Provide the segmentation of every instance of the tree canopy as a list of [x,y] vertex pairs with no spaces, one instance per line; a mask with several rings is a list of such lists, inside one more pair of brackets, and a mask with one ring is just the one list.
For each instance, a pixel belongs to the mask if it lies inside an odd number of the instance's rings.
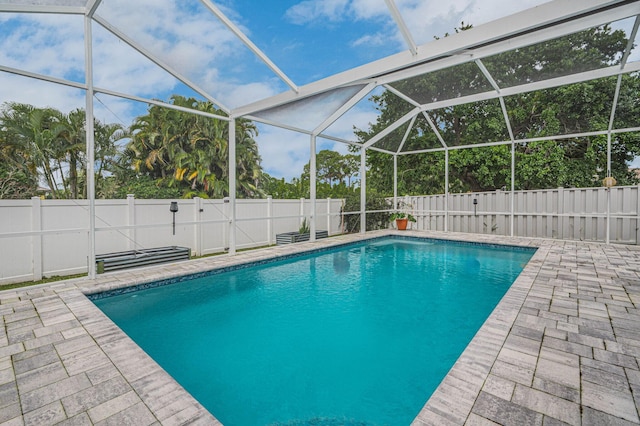
[[[228,158],[228,122],[153,105],[148,109],[148,113],[137,118],[131,127],[131,140],[124,151],[124,158],[139,175],[146,176],[158,182],[159,186],[180,188],[183,197],[190,198],[197,196],[205,198],[223,197],[228,195],[228,179],[229,175]],[[264,195],[258,186],[262,172],[261,162],[255,137],[259,133],[253,122],[243,118],[235,120],[237,171],[236,178],[238,196],[248,198]],[[222,116],[224,112],[217,109],[209,102],[173,95],[170,102],[175,105]]]
[[[36,194],[40,177],[46,183],[53,198],[86,198],[86,180],[84,176],[86,166],[85,137],[85,112],[79,108],[66,114],[52,108],[37,108],[30,105],[17,103],[9,103],[4,105],[0,115],[0,137],[2,141],[1,160],[6,169],[5,173],[0,172],[0,177],[4,186],[17,180],[21,182],[20,190],[11,194],[5,193],[3,197],[22,198]],[[104,181],[102,171],[106,170],[116,155],[115,144],[127,135],[121,125],[104,124],[95,119],[95,153],[99,169],[96,184],[97,188]]]
[[[511,186],[511,144],[462,149],[454,147],[490,142],[508,141],[510,137],[500,104],[497,99],[426,111],[447,145],[454,148],[449,150],[449,190],[455,192],[492,190]],[[608,130],[616,83],[616,76],[513,96],[504,98],[510,126],[516,140]],[[483,60],[487,68],[502,79],[498,83],[521,84],[561,75],[568,70],[598,68],[618,63],[620,59],[617,55],[627,43],[624,32],[605,25],[545,43],[520,49]],[[515,143],[515,189],[534,189],[564,186],[599,186],[606,172],[607,136],[596,136]],[[451,69],[411,78],[391,85],[422,103],[429,103],[455,94],[462,96],[487,84],[481,70],[473,62]],[[445,176],[444,152],[440,151],[421,154],[398,155],[398,189],[401,194],[431,194],[444,192]],[[633,133],[616,133],[612,141],[612,172],[620,184],[636,184],[637,180],[626,164],[640,154],[640,135]],[[363,143],[407,113],[407,103],[388,90],[379,95],[372,97],[381,113],[369,129],[355,131]],[[635,95],[640,89],[640,77],[635,73],[623,75],[620,104],[616,114],[616,128],[635,127],[640,108]],[[368,184],[381,193],[390,194],[393,187],[393,156],[370,150],[367,154]],[[402,151],[413,151],[435,148],[442,146],[425,118],[418,118]],[[394,132],[395,141],[383,143],[382,148],[396,150],[406,129]]]
[[[503,97],[508,122],[498,98],[429,110],[387,135],[375,146],[398,154],[398,193],[416,195],[445,192],[445,155],[441,141],[446,143],[449,160],[449,192],[485,191],[511,187],[511,135],[515,142],[515,189],[522,190],[572,186],[598,186],[607,171],[607,137],[618,76]],[[96,195],[103,198],[121,198],[132,192],[137,198],[222,198],[229,193],[229,121],[152,105],[128,127],[95,121]],[[40,108],[18,103],[4,103],[0,112],[0,198],[24,198],[38,193],[38,185],[47,185],[53,198],[86,198],[85,113],[81,108],[65,113],[52,108]],[[560,76],[576,70],[591,70],[619,64],[627,39],[624,31],[605,25],[542,43],[481,59],[499,86],[524,84]],[[257,143],[258,129],[250,119],[236,118],[236,196],[243,198],[263,197],[288,198],[310,197],[309,163],[290,183],[264,173]],[[389,84],[422,104],[489,91],[493,88],[476,62],[468,63]],[[343,155],[329,149],[317,152],[317,197],[348,198],[357,204],[359,181],[359,157],[351,154]],[[371,97],[380,113],[375,122],[354,132],[361,143],[367,141],[414,108],[390,89]],[[610,162],[613,176],[623,185],[639,183],[627,164],[640,154],[640,133],[613,133]],[[636,128],[640,109],[636,94],[640,92],[640,73],[622,74],[621,89],[617,99],[614,129]],[[393,155],[368,149],[367,160],[369,198],[389,197],[393,188]],[[170,98],[172,105],[222,117],[226,114],[209,102],[175,95]],[[455,31],[463,31],[471,26],[463,25]],[[601,134],[586,136],[574,136],[594,132]]]

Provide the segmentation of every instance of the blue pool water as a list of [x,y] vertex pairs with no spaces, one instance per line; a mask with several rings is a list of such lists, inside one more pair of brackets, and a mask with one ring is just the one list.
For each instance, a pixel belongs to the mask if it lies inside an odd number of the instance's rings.
[[225,425],[338,425],[409,425],[535,251],[531,250],[406,238],[377,239],[377,240],[182,282],[114,296],[96,298],[93,302]]

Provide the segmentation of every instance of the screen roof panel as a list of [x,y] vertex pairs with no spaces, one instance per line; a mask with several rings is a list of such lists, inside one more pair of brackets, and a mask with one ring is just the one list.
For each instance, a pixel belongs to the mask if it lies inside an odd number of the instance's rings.
[[463,64],[429,73],[390,83],[391,86],[415,101],[420,104],[425,104],[489,91],[493,89],[490,83],[475,63],[469,62]]
[[613,125],[613,129],[621,129],[637,127],[640,125],[640,101],[639,97],[640,89],[640,73],[630,73],[632,74],[622,76],[620,90]]
[[442,144],[426,119],[422,113],[418,114],[406,141],[400,150],[403,152],[407,152],[443,148]]
[[410,121],[403,124],[396,129],[391,132],[387,135],[383,137],[377,142],[373,145],[377,148],[392,152],[397,152],[399,149],[407,134],[408,129],[412,122]]
[[427,112],[439,131],[445,143],[448,147],[471,145],[494,142],[509,141],[510,137],[501,107],[498,98],[483,101],[439,109]]
[[328,118],[350,99],[366,86],[364,85],[358,85],[343,88],[339,88],[307,98],[301,99],[295,102],[261,111],[253,114],[254,117],[276,123],[281,123],[291,127],[306,130],[310,132],[320,125],[324,120]]
[[[487,69],[500,88],[545,80],[577,73],[599,69],[614,65],[619,64],[627,45],[634,22],[633,17],[609,24],[602,25],[554,39],[495,55],[482,60]],[[608,41],[605,48],[602,44],[604,40]]]
[[[506,97],[505,102],[514,135],[515,140],[558,135],[566,135],[607,130],[616,86],[616,77],[600,79]],[[559,110],[549,109],[549,104],[558,105]],[[589,98],[592,102],[582,102]]]
[[42,6],[65,7],[86,7],[88,0],[0,0],[0,6],[8,5],[15,6],[21,6],[25,7],[36,6]]
[[405,49],[400,40],[388,42],[388,32],[397,30],[383,0],[361,5],[357,2],[317,2],[286,0],[268,3],[268,7],[257,7],[254,0],[235,0],[224,10],[233,21],[244,29],[246,34],[298,85],[303,85],[399,52]]
[[9,13],[0,15],[5,20],[1,22],[2,34],[0,38],[0,65],[3,65],[53,77],[81,83],[85,81],[84,64],[84,24],[81,16],[69,15],[57,15],[34,13]]
[[[512,89],[508,94],[517,93],[526,82],[526,92],[570,83],[574,74],[583,71],[587,74],[619,63],[632,31],[633,22],[640,9],[640,1],[590,0],[556,0],[546,3],[536,0],[517,2],[516,8],[538,7],[507,17],[514,10],[507,8],[466,15],[459,11],[454,26],[444,22],[456,13],[440,18],[449,28],[443,31],[432,18],[421,20],[415,2],[394,0],[414,39],[422,45],[412,52],[407,49],[398,32],[401,23],[394,23],[384,2],[368,3],[369,9],[359,2],[304,2],[289,0],[269,4],[268,10],[244,0],[216,5],[270,57],[304,86],[290,88],[264,62],[240,35],[232,30],[222,17],[212,12],[209,0],[186,0],[179,2],[132,2],[125,0],[103,0],[98,6],[94,21],[112,29],[126,43],[134,44],[205,97],[217,100],[235,116],[264,115],[298,125],[304,120],[305,130],[349,100],[349,96],[335,97],[329,103],[325,95],[343,87],[363,87],[367,84],[389,85],[429,108],[445,136],[457,143],[481,143],[475,139],[509,139],[505,127],[501,127],[497,100],[485,100],[500,95],[487,75],[502,89]],[[485,102],[496,115],[485,119],[492,136],[475,138],[452,134],[445,119],[447,108],[470,107],[474,101]],[[12,32],[7,13],[22,9],[27,12],[49,12],[53,20],[61,18],[56,13],[84,13],[86,0],[0,0],[0,23],[3,34]],[[74,83],[85,79],[83,70],[61,73],[53,69],[34,68],[35,72],[62,78]],[[78,64],[84,56],[82,35],[58,45],[76,52],[73,57]],[[27,62],[15,63],[2,58],[0,71],[15,72],[7,67],[30,71]],[[468,16],[473,29],[452,34],[460,16]],[[637,70],[638,54],[634,46],[625,72]],[[382,123],[375,123],[370,134],[375,135],[394,122],[391,118]],[[594,46],[592,35],[606,32],[602,46]],[[126,70],[112,79],[132,77]],[[575,120],[568,128],[587,128]],[[446,31],[452,35],[431,41],[432,36],[442,36]],[[305,45],[297,46],[298,37],[305,37]],[[606,54],[593,55],[595,47]],[[381,43],[379,49],[372,49],[372,43]],[[558,77],[560,82],[546,83]],[[432,82],[423,88],[424,80]],[[415,106],[407,102],[408,110]],[[282,113],[288,109],[296,113]]]
[[102,19],[137,45],[145,49],[163,64],[169,67],[198,87],[207,92],[222,105],[230,108],[272,95],[286,89],[284,85],[271,70],[250,51],[231,31],[198,0],[182,0],[178,2],[164,2],[152,7],[145,3],[131,2],[127,0],[103,0],[96,12],[96,19]]

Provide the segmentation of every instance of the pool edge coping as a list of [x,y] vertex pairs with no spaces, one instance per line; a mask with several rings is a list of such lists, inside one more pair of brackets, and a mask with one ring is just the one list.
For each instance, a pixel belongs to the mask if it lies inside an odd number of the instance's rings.
[[[462,425],[471,413],[475,398],[452,411],[450,406],[444,411],[436,402],[447,396],[446,388],[452,386],[451,381],[460,380],[469,387],[477,388],[476,396],[480,391],[498,354],[504,343],[529,290],[533,284],[535,276],[529,277],[524,274],[537,257],[546,257],[544,240],[531,238],[507,238],[510,243],[496,242],[494,237],[503,238],[502,236],[486,236],[482,238],[475,234],[430,233],[426,235],[423,231],[384,231],[376,233],[346,235],[347,242],[342,238],[328,239],[302,243],[297,251],[285,255],[271,254],[263,257],[259,260],[251,259],[234,259],[230,265],[214,267],[206,270],[192,273],[185,276],[176,274],[177,279],[184,276],[184,282],[201,274],[207,274],[218,269],[236,269],[258,264],[262,261],[273,262],[286,258],[315,253],[339,247],[392,236],[421,239],[431,239],[481,245],[536,249],[532,257],[487,318],[415,418],[412,424],[417,424],[430,417],[430,412],[451,420],[464,418]],[[482,380],[467,380],[474,375],[460,374],[465,368],[473,366],[474,370],[478,368],[476,353],[487,356],[477,348],[491,351],[494,355],[488,369],[481,374]],[[91,300],[91,296],[104,292],[127,287],[131,284],[119,282],[116,286],[110,285],[106,290],[93,287],[82,290],[87,299],[101,314],[106,316]],[[491,333],[487,329],[501,330],[501,340],[488,347],[480,341],[495,336],[495,332]],[[523,282],[527,291],[518,297],[519,303],[514,304],[510,300]],[[508,304],[510,320],[506,322],[500,319],[501,312],[506,310],[504,304]],[[135,282],[135,286],[157,281],[154,277],[140,282]],[[542,265],[542,259],[533,268],[538,271]],[[158,364],[148,354],[144,353],[153,363]],[[133,344],[137,346],[131,338],[122,332]],[[262,249],[267,251],[278,246]],[[463,376],[467,379],[461,379],[456,376]],[[171,380],[176,381],[167,372]],[[317,248],[318,242],[323,245]],[[189,397],[193,397],[185,390]]]
[[[542,239],[486,235],[416,231],[380,231],[364,234],[343,236],[293,245],[285,250],[280,250],[276,247],[241,253],[233,257],[225,257],[225,262],[210,262],[205,258],[171,264],[194,265],[215,269],[211,264],[226,263],[236,264],[251,263],[254,253],[262,258],[277,257],[279,253],[293,250],[297,253],[307,253],[348,243],[354,243],[390,235],[415,236],[419,238],[432,238],[455,241],[538,248],[521,273],[508,290],[413,421],[414,424],[431,424],[434,419],[446,420],[451,423],[462,424],[467,421],[474,403],[509,333],[548,251],[548,244]],[[185,274],[184,270],[173,274],[170,265],[139,268],[133,272],[115,272],[100,276],[101,283],[81,278],[44,285],[41,289],[52,290],[68,303],[69,308],[103,350],[117,339],[133,356],[129,359],[120,359],[111,351],[111,360],[122,373],[124,378],[133,385],[142,379],[128,363],[134,361],[140,365],[142,370],[151,368],[159,381],[181,388],[180,397],[183,405],[192,405],[199,413],[197,418],[209,424],[217,422],[213,414],[209,412],[107,317],[87,296],[87,292],[94,293],[97,287],[112,287],[157,280],[159,276],[173,276]],[[142,400],[163,424],[173,424],[174,419],[162,419],[154,410],[153,396],[144,394],[144,390],[139,393]],[[446,394],[451,388],[463,393],[468,391],[465,385],[478,390],[466,399],[457,394],[453,400]],[[108,328],[111,334],[107,340],[91,331],[102,328]],[[30,292],[30,288],[4,290],[11,293]],[[486,349],[494,355],[489,356],[485,354]],[[519,301],[515,305],[511,298]],[[489,346],[484,340],[490,340]]]

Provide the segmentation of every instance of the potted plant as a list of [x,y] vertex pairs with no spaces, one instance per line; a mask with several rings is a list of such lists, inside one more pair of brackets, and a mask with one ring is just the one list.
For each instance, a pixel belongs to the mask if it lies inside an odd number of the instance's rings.
[[398,230],[406,230],[408,222],[417,222],[414,216],[408,213],[404,212],[395,212],[390,215],[390,222],[395,220],[396,224]]

